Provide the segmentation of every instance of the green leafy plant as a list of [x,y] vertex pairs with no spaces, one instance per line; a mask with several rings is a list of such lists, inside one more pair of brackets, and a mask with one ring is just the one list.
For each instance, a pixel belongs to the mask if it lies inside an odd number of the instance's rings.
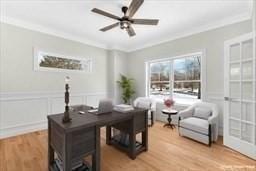
[[127,104],[131,101],[130,100],[135,93],[134,87],[133,86],[133,82],[134,80],[125,76],[121,74],[121,79],[122,80],[118,81],[117,82],[122,89],[122,98],[125,104]]

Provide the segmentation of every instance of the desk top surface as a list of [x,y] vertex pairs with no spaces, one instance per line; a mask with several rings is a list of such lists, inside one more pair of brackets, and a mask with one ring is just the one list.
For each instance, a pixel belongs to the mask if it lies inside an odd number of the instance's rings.
[[[129,112],[125,113],[114,111],[110,113],[102,114],[97,115],[92,113],[89,113],[88,110],[92,108],[89,107],[84,105],[70,112],[70,117],[72,118],[71,122],[67,123],[63,123],[62,120],[64,114],[63,113],[59,114],[48,115],[48,120],[55,122],[56,124],[67,132],[82,128],[83,127],[84,128],[94,126],[103,126],[115,123],[116,122],[120,122],[120,121],[129,119],[134,116],[132,115],[138,114],[142,114],[146,113],[147,109],[136,108],[133,110]],[[83,114],[79,114],[79,110],[80,111],[86,112]]]

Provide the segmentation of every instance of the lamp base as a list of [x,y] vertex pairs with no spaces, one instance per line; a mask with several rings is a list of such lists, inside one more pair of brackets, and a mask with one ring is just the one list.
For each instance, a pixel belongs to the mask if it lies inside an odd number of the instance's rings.
[[62,121],[63,123],[67,123],[71,121],[72,119],[70,117],[68,112],[64,112],[64,115]]

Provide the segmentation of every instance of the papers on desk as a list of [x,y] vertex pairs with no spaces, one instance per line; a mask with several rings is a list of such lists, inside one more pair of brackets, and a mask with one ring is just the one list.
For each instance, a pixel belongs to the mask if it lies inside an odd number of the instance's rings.
[[116,105],[114,108],[115,111],[122,112],[124,113],[127,112],[134,110],[134,108],[130,105],[122,104],[118,104],[120,105]]

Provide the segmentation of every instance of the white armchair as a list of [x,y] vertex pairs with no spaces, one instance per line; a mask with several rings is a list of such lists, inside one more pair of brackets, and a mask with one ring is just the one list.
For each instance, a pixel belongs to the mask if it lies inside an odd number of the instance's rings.
[[202,102],[198,102],[184,110],[179,112],[179,120],[178,125],[179,129],[179,133],[181,136],[185,136],[209,145],[210,146],[213,141],[216,142],[218,138],[218,119],[219,111],[217,105],[210,103]]
[[155,116],[155,111],[156,109],[154,100],[148,97],[140,97],[136,98],[134,102],[134,106],[140,108],[144,108],[148,110],[148,114],[151,115],[147,118],[152,122],[148,125],[153,127],[155,118],[154,114]]

